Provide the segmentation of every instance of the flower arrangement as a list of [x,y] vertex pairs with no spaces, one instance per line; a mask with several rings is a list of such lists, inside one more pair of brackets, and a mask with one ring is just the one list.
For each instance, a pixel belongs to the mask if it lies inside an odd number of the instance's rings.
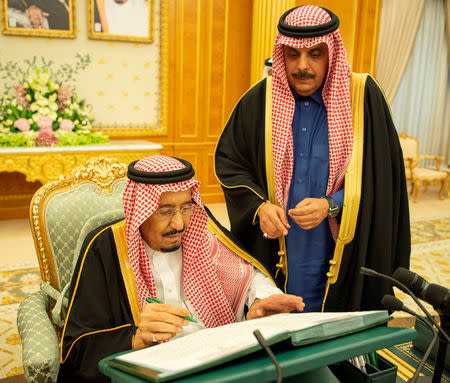
[[108,137],[99,132],[92,133],[92,126],[94,119],[91,106],[85,100],[78,97],[74,89],[69,83],[81,69],[85,69],[90,62],[90,57],[77,54],[77,61],[75,65],[63,65],[57,70],[53,70],[53,61],[47,61],[41,56],[41,66],[36,65],[36,57],[31,60],[25,60],[26,69],[22,69],[16,62],[9,62],[4,65],[0,64],[0,73],[4,72],[3,79],[8,79],[15,84],[8,87],[3,95],[0,95],[0,147],[23,146],[55,146],[93,144],[108,142]]

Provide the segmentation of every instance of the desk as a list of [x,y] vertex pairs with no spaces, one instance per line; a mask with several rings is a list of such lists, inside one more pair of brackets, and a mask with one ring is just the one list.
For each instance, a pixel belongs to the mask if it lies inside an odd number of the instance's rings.
[[43,184],[58,179],[61,174],[68,175],[75,167],[79,166],[89,159],[96,156],[113,157],[127,164],[135,160],[157,153],[162,147],[162,145],[142,140],[129,140],[127,141],[112,141],[104,144],[72,146],[40,147],[22,147],[0,148],[0,172],[20,172],[26,176],[26,181],[30,182],[39,181]]
[[[315,382],[325,383],[329,381],[319,377],[324,371],[323,367],[359,355],[412,340],[416,333],[414,329],[404,328],[378,327],[353,334],[307,346],[294,348],[286,346],[282,348],[272,346],[283,373],[283,382],[301,381],[302,383]],[[272,382],[276,380],[275,368],[270,358],[259,352],[254,354],[208,370],[204,372],[171,381],[169,382],[200,383],[212,382],[217,383],[234,383],[238,382],[257,383]],[[143,383],[147,381],[133,376],[107,365],[105,361],[115,356],[114,355],[100,361],[99,366],[101,372],[112,379],[112,383]]]

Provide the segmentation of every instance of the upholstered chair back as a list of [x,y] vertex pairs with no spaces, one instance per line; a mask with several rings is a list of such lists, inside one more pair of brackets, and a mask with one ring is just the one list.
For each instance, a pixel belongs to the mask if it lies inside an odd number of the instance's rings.
[[418,140],[414,137],[409,136],[403,133],[400,133],[399,136],[400,143],[402,148],[405,165],[406,179],[410,181],[412,177],[411,173],[411,169],[418,166],[418,159],[419,155]]
[[61,176],[59,180],[44,185],[34,194],[30,207],[30,222],[42,278],[41,290],[25,298],[18,308],[17,324],[22,343],[24,374],[29,382],[56,382],[59,366],[58,344],[68,302],[68,289],[84,238],[92,230],[111,221],[123,218],[122,195],[127,182],[126,173],[127,165],[110,158],[98,157],[87,161],[84,165],[74,169],[69,176]]
[[[405,163],[405,173],[407,181],[411,181],[412,186],[411,191],[413,195],[413,202],[416,202],[419,190],[422,184],[428,186],[441,182],[441,187],[439,191],[439,198],[442,199],[448,176],[446,172],[441,170],[440,163],[445,157],[427,154],[420,154],[419,149],[419,140],[415,137],[409,136],[404,133],[400,133],[399,138]],[[425,166],[418,162],[428,159],[428,162],[434,161],[434,166]]]
[[[82,166],[74,170],[71,175],[46,185],[37,191],[31,203],[30,216],[33,235],[37,250],[43,280],[59,291],[65,287],[70,280],[73,268],[84,237],[80,239],[80,234],[84,226],[91,218],[96,217],[96,224],[102,224],[108,218],[116,218],[123,217],[122,196],[126,183],[126,165],[112,159],[100,157],[88,161]],[[111,216],[111,212],[116,212],[116,215]]]

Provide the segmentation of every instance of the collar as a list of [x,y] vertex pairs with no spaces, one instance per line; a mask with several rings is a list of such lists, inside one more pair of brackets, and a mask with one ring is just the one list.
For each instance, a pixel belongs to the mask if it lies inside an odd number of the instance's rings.
[[323,98],[322,99],[323,83],[322,86],[318,89],[312,94],[308,96],[303,96],[299,94],[290,86],[290,88],[296,102],[298,101],[302,101],[306,100],[311,99],[315,102],[320,105],[324,105]]

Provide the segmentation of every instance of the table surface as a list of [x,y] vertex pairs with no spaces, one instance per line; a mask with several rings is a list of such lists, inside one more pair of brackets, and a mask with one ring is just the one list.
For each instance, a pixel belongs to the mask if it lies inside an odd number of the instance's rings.
[[162,145],[144,140],[115,140],[102,144],[88,145],[66,146],[42,147],[16,147],[0,148],[0,154],[15,154],[13,153],[22,154],[30,153],[66,152],[109,151],[121,150],[124,151],[149,150],[157,150],[162,149]]
[[[383,348],[411,341],[417,333],[414,329],[404,328],[378,327],[330,340],[301,347],[293,347],[284,343],[271,346],[282,369],[283,377],[290,377],[316,370],[328,365]],[[247,383],[257,383],[272,382],[276,380],[276,373],[272,360],[262,351],[255,353],[203,372],[169,381],[171,382],[200,383],[212,382],[217,383],[235,383],[240,381]],[[111,378],[113,383],[143,383],[147,381],[107,365],[105,361],[114,357],[118,354],[107,357],[99,362],[99,367],[102,372]]]

